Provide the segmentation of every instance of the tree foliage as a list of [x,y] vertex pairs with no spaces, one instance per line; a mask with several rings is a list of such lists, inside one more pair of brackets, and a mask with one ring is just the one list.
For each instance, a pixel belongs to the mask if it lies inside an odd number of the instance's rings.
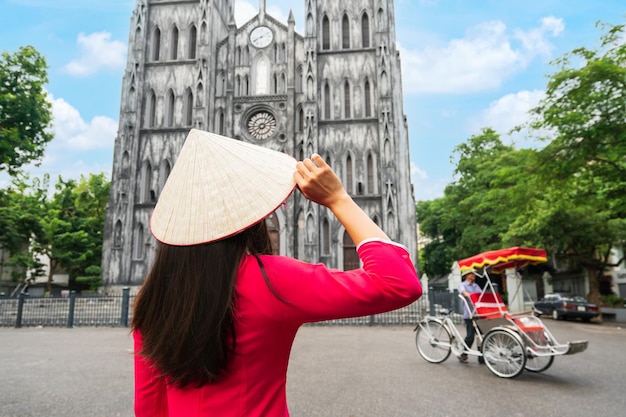
[[[601,25],[605,29],[599,49],[578,48],[555,61],[558,70],[549,77],[545,98],[530,113],[535,117],[529,126],[533,132],[548,143],[541,151],[529,149],[516,150],[502,144],[494,131],[487,129],[455,148],[457,179],[446,188],[443,198],[418,204],[418,219],[422,232],[433,240],[420,255],[422,269],[432,277],[448,273],[453,261],[487,250],[519,245],[545,247],[550,256],[556,256],[574,270],[586,270],[590,279],[590,300],[600,303],[599,281],[605,270],[619,262],[610,264],[612,249],[623,245],[626,240],[626,134],[626,45],[623,41],[624,26]],[[446,257],[444,263],[434,257]]]
[[[92,174],[87,178],[83,177],[78,181],[59,178],[53,193],[49,192],[49,182],[46,176],[43,181],[36,180],[29,182],[23,178],[15,178],[10,188],[3,193],[8,203],[3,212],[6,216],[0,226],[11,233],[1,243],[11,250],[13,262],[22,266],[22,277],[42,275],[41,265],[37,260],[44,256],[49,260],[48,279],[48,290],[51,289],[53,275],[61,272],[69,274],[71,286],[80,277],[99,277],[102,252],[102,234],[104,226],[105,210],[109,194],[109,183],[104,174]],[[30,213],[25,218],[23,213]]]
[[23,165],[30,162],[39,160],[43,154],[45,146],[53,137],[49,130],[52,120],[51,107],[43,86],[48,82],[47,73],[47,64],[45,59],[33,46],[24,46],[14,53],[3,52],[0,58],[0,171],[6,170],[11,175]]

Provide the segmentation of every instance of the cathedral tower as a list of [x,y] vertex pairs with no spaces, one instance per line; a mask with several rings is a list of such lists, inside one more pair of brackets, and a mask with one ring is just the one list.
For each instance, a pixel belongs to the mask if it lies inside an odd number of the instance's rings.
[[[266,13],[265,0],[260,0],[258,14],[240,27],[235,25],[232,0],[138,0],[131,21],[128,62],[123,81],[119,128],[115,143],[111,190],[104,233],[103,276],[106,291],[114,292],[122,286],[141,284],[148,270],[156,243],[149,232],[149,217],[190,127],[195,127],[288,153],[300,159],[317,152],[333,167],[356,202],[395,240],[407,246],[416,263],[416,231],[415,204],[410,178],[408,134],[403,110],[400,62],[396,45],[393,0],[356,0],[349,2],[305,0],[305,34],[296,33],[293,13],[284,24]],[[327,209],[311,203],[296,192],[268,220],[275,252],[312,262],[322,262],[333,268],[348,269],[359,267],[354,245],[342,226]]]

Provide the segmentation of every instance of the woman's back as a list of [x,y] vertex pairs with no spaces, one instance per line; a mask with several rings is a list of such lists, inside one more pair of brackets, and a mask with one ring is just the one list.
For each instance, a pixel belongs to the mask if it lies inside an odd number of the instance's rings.
[[373,240],[362,245],[358,250],[364,262],[363,269],[345,272],[327,269],[324,265],[312,265],[289,258],[273,256],[259,256],[269,282],[268,286],[254,255],[244,257],[237,278],[234,316],[236,340],[236,347],[225,376],[217,382],[198,388],[152,387],[155,391],[166,390],[169,414],[161,414],[153,408],[158,402],[148,401],[135,407],[147,407],[140,415],[183,416],[187,417],[208,415],[231,416],[288,416],[286,397],[286,379],[290,350],[298,328],[304,323],[343,317],[367,315],[402,307],[419,297],[421,289],[407,252],[402,247]]

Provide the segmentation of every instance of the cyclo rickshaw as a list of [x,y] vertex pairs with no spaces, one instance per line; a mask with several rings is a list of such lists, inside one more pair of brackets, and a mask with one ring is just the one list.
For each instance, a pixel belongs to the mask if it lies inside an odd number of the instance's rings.
[[478,349],[473,349],[465,344],[464,339],[453,322],[447,309],[442,309],[439,316],[426,316],[416,327],[416,345],[419,353],[427,362],[440,363],[446,360],[452,353],[457,356],[463,354],[477,356],[493,374],[503,378],[514,378],[525,370],[533,372],[543,372],[551,366],[555,356],[566,355],[582,352],[587,349],[588,341],[577,341],[560,344],[539,318],[530,311],[515,313],[509,312],[500,295],[496,290],[490,274],[498,274],[508,269],[514,269],[519,284],[510,300],[517,296],[522,286],[519,270],[530,264],[536,264],[547,262],[545,250],[521,247],[514,247],[506,249],[486,252],[458,261],[461,272],[472,271],[479,277],[485,278],[486,282],[481,293],[471,294],[471,304],[460,294],[458,295],[468,308],[476,333]]

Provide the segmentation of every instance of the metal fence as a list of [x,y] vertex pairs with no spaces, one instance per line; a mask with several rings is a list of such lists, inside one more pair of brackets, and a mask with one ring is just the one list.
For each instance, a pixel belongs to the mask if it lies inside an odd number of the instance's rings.
[[[0,298],[0,327],[85,327],[106,326],[113,327],[118,326],[127,327],[132,320],[133,305],[135,297],[130,295],[129,288],[124,288],[122,296],[80,296],[73,292],[67,297],[30,297],[26,294],[20,294],[19,298]],[[440,308],[446,308],[453,312],[451,316],[455,322],[462,322],[460,306],[456,292],[437,292],[431,290],[417,301],[401,309],[375,315],[319,322],[311,325],[371,326],[378,325],[415,325],[426,316],[439,314]]]

